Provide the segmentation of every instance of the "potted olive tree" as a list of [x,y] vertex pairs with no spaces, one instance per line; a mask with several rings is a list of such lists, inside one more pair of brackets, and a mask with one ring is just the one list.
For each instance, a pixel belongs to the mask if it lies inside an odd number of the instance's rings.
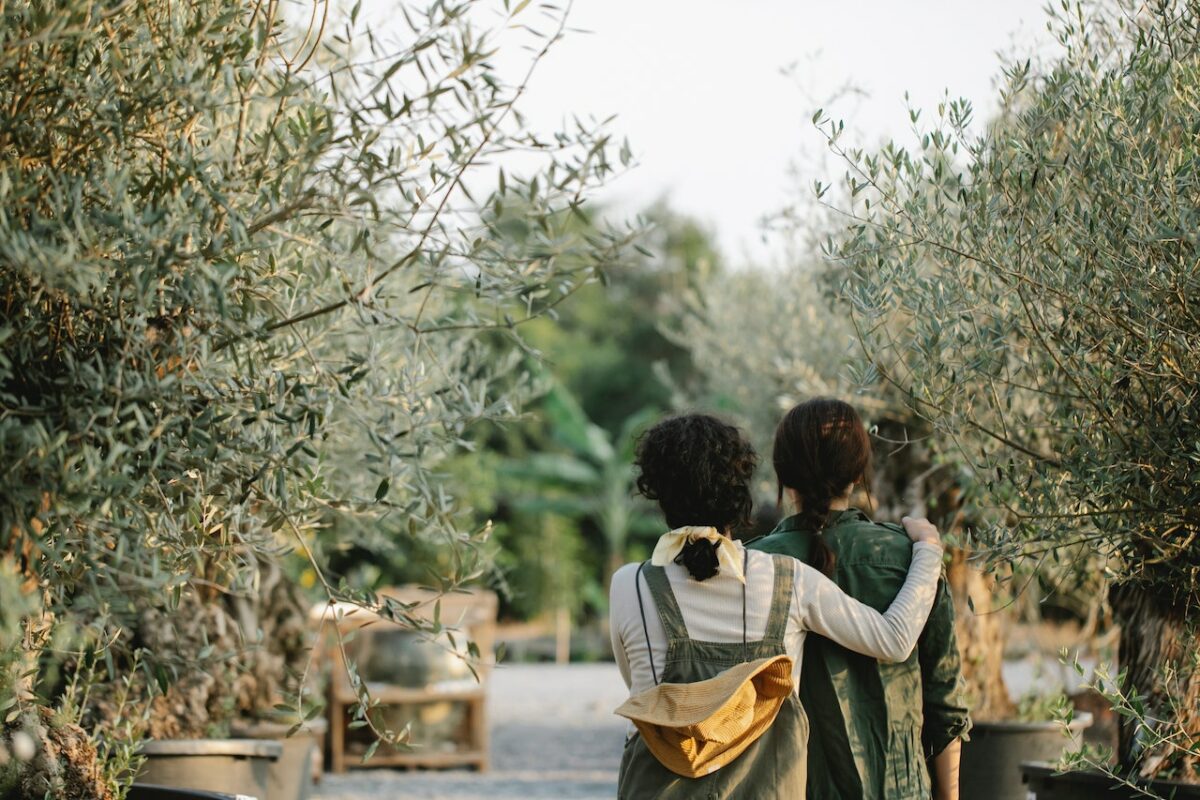
[[[1200,433],[1200,314],[1195,303],[1197,249],[1191,232],[1196,209],[1192,171],[1200,37],[1193,8],[1170,1],[1128,10],[1114,2],[1069,3],[1050,17],[1061,51],[1043,64],[1008,63],[997,116],[981,136],[971,133],[972,106],[964,100],[943,103],[913,150],[892,144],[877,153],[843,149],[839,124],[817,118],[850,172],[840,204],[851,220],[828,245],[843,267],[840,287],[864,351],[881,378],[902,394],[911,410],[930,421],[943,454],[971,470],[979,507],[990,520],[980,531],[994,562],[1104,575],[1111,587],[1108,598],[1121,631],[1114,697],[1121,705],[1121,731],[1115,760],[1087,752],[1070,762],[1101,774],[1083,779],[1089,788],[1168,778],[1186,784],[1174,796],[1192,796],[1200,779],[1200,665],[1195,661],[1196,609],[1200,601],[1200,465],[1195,444]],[[1073,776],[1039,777],[1040,792],[1054,792]]]
[[[341,585],[326,575],[313,535],[329,513],[373,517],[398,535],[435,537],[453,547],[457,558],[438,577],[449,588],[478,570],[483,534],[461,529],[461,510],[436,471],[440,460],[460,447],[472,421],[510,416],[523,384],[494,353],[525,320],[541,316],[619,254],[632,233],[569,234],[564,221],[617,162],[607,156],[608,134],[585,125],[541,142],[512,111],[525,86],[496,73],[489,59],[496,47],[533,45],[535,65],[563,28],[537,33],[519,23],[471,13],[475,3],[405,5],[406,45],[378,54],[357,6],[340,18],[324,3],[299,28],[280,4],[225,1],[98,3],[17,1],[0,6],[0,408],[0,586],[7,623],[0,627],[0,788],[5,797],[118,798],[126,793],[143,760],[137,746],[147,736],[227,735],[215,724],[255,707],[241,696],[275,635],[264,614],[241,615],[236,600],[254,605],[274,568],[300,558],[321,597],[362,603],[398,621],[419,626],[403,609]],[[267,672],[292,694],[286,703],[301,720],[316,712],[299,663],[288,654]],[[515,244],[493,236],[482,210],[505,206],[535,233]],[[520,176],[496,171],[514,149],[540,153]],[[400,732],[377,731],[387,742],[402,743]],[[235,679],[215,688],[209,671]]]

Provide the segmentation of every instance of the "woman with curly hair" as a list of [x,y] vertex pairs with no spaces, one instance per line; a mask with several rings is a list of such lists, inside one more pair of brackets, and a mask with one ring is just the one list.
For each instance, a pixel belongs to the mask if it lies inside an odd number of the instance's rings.
[[637,443],[638,491],[658,503],[671,530],[661,536],[649,562],[625,565],[613,576],[610,600],[610,627],[614,654],[631,696],[616,712],[630,719],[636,730],[627,741],[620,768],[619,798],[805,798],[808,726],[796,693],[806,632],[813,631],[856,651],[888,661],[904,661],[913,649],[931,606],[940,569],[941,547],[936,529],[924,519],[904,521],[913,544],[911,566],[901,591],[883,614],[852,599],[818,571],[790,557],[748,550],[729,535],[748,522],[752,508],[751,483],[758,458],[739,430],[711,416],[692,414],[667,419],[649,429]]

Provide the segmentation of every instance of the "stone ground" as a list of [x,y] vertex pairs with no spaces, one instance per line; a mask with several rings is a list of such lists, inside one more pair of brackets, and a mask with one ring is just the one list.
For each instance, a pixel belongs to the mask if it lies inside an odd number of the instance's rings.
[[532,800],[536,798],[610,798],[615,797],[617,770],[625,734],[625,722],[611,713],[628,695],[614,663],[561,666],[523,664],[498,667],[493,674],[489,705],[492,762],[490,771],[482,774],[467,770],[405,771],[382,769],[355,769],[344,775],[327,775],[311,800]]
[[[613,663],[560,666],[524,664],[502,666],[493,673],[490,702],[492,769],[484,774],[467,770],[405,771],[376,768],[353,770],[344,775],[326,775],[311,800],[532,800],[544,798],[614,798],[617,774],[626,727],[612,712],[626,697],[626,690]],[[1032,656],[1004,664],[1009,691],[1017,698],[1036,685],[1046,688],[1065,684],[1073,687],[1079,679],[1053,657]]]

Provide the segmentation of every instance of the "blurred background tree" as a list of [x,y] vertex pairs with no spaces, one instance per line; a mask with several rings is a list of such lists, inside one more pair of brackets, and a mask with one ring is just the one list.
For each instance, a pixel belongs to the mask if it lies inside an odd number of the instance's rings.
[[[469,450],[446,464],[463,506],[472,508],[476,527],[491,526],[495,568],[487,581],[501,593],[501,615],[508,621],[554,623],[562,657],[567,628],[583,623],[592,633],[578,645],[576,656],[605,656],[608,640],[597,631],[607,614],[608,579],[615,565],[644,556],[664,526],[660,516],[633,491],[632,449],[637,435],[653,420],[676,409],[678,385],[700,379],[689,350],[668,335],[683,311],[679,300],[709,276],[722,273],[722,265],[709,232],[659,203],[646,211],[638,221],[639,241],[618,258],[600,265],[601,281],[582,287],[545,317],[519,329],[524,361],[511,376],[533,375],[530,396],[517,420],[490,422],[473,430]],[[375,586],[429,578],[428,571],[450,556],[444,548],[413,550],[406,544],[396,549],[393,536],[375,529],[327,537],[334,570],[364,576]],[[595,211],[573,214],[564,224],[586,240],[603,230],[602,216]],[[528,225],[501,215],[495,224],[500,236],[519,241],[529,235]]]

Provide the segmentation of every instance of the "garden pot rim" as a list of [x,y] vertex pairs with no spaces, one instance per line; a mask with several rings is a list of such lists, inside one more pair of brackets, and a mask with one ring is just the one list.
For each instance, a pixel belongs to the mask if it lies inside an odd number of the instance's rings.
[[[258,739],[282,739],[289,738],[287,734],[292,728],[296,727],[296,723],[269,719],[256,719],[246,718],[234,720],[231,724],[233,734],[239,738]],[[306,735],[325,735],[328,730],[328,723],[324,718],[318,716],[301,724],[294,736],[299,737]]]
[[148,740],[141,743],[138,750],[141,754],[149,756],[197,757],[208,756],[225,756],[262,758],[277,760],[282,756],[283,746],[277,741],[266,739],[231,738],[227,739],[178,739]]
[[[981,730],[985,728],[992,728],[995,732],[1006,733],[1040,732],[1060,730],[1063,724],[1054,720],[1040,721],[993,720],[973,720],[972,725],[972,730]],[[1072,732],[1080,731],[1091,726],[1094,720],[1093,715],[1089,712],[1076,712],[1073,718],[1067,725],[1067,729]]]
[[131,785],[131,795],[137,792],[152,792],[171,793],[183,797],[182,792],[187,794],[186,800],[236,800],[240,796],[227,793],[204,790],[190,789],[172,786],[136,782]]
[[[1100,787],[1107,787],[1111,785],[1113,779],[1101,771],[1092,769],[1086,770],[1060,770],[1054,763],[1037,761],[1038,762],[1022,762],[1021,769],[1023,775],[1043,778],[1066,777]],[[1193,792],[1200,793],[1200,785],[1166,780],[1136,780],[1135,784],[1153,789],[1184,789]]]

